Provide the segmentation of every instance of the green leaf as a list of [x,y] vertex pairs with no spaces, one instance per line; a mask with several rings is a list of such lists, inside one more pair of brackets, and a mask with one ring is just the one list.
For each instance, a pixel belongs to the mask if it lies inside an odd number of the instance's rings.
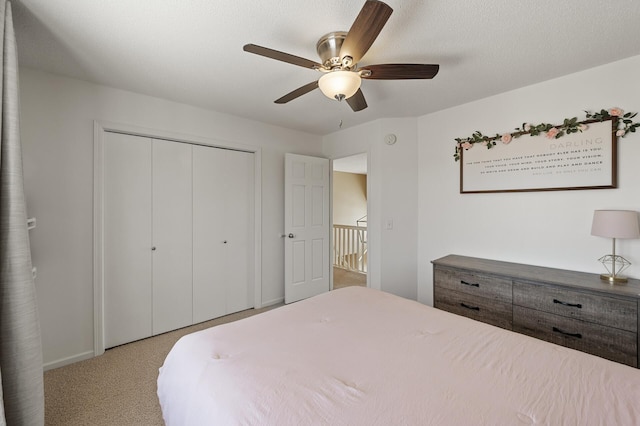
[[[527,131],[523,130],[528,123],[522,123],[522,128],[514,128],[515,132],[510,133],[513,139],[517,138],[524,134],[528,134],[531,136],[537,136],[550,130],[555,127],[558,131],[554,138],[557,139],[561,137],[583,131],[580,127],[583,122],[590,121],[603,121],[613,119],[619,120],[620,130],[624,131],[622,138],[630,132],[636,133],[636,129],[640,129],[640,123],[634,123],[632,119],[636,117],[638,113],[628,112],[620,117],[611,116],[608,110],[602,109],[598,112],[592,112],[584,110],[587,120],[579,122],[577,117],[568,118],[564,118],[561,125],[554,125],[549,123],[529,124],[531,130]],[[453,138],[456,142],[454,158],[457,161],[461,158],[462,150],[459,145],[465,143],[471,144],[482,143],[489,149],[497,145],[495,141],[501,139],[501,133],[495,133],[495,136],[486,136],[477,129],[472,135],[466,138]]]

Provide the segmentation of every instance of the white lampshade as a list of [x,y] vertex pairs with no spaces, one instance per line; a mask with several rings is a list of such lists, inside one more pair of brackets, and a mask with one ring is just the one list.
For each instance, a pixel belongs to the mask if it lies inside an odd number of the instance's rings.
[[591,235],[612,238],[624,238],[629,239],[640,238],[640,229],[638,219],[638,214],[636,211],[622,210],[594,210]]
[[326,73],[319,79],[318,84],[320,89],[324,95],[332,99],[347,99],[354,95],[359,89],[361,82],[360,76],[357,72],[349,71],[337,70]]

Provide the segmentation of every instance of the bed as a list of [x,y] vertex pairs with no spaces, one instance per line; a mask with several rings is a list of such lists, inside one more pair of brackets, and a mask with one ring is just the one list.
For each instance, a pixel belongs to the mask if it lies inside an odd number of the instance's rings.
[[347,287],[228,324],[194,333],[181,338],[167,356],[158,376],[158,395],[166,425],[390,425],[571,424],[640,425],[640,370],[478,322],[380,291],[359,287]]

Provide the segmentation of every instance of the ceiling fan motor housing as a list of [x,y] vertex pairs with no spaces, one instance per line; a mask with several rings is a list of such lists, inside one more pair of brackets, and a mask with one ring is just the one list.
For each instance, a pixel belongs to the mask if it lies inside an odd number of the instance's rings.
[[348,70],[354,68],[356,64],[352,63],[347,57],[345,62],[340,57],[340,51],[343,43],[347,35],[347,32],[341,31],[334,31],[326,34],[319,39],[316,46],[317,52],[321,60],[324,67],[331,69],[338,67]]

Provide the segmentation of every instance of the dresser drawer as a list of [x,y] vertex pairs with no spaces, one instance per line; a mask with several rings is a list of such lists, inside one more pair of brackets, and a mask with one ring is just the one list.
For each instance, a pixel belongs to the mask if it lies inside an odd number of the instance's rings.
[[435,288],[435,295],[434,306],[440,309],[487,323],[510,330],[512,329],[512,305],[509,303],[501,302],[477,296],[441,288]]
[[608,327],[588,322],[534,310],[518,306],[513,306],[513,331],[517,332],[560,345],[585,352],[634,367],[638,367],[637,350],[638,341],[636,333]]
[[590,322],[633,332],[637,332],[638,324],[638,306],[636,300],[615,298],[592,293],[571,290],[559,287],[551,287],[543,285],[528,284],[514,281],[513,286],[513,304],[566,317],[578,319]]
[[434,287],[447,289],[471,295],[478,296],[508,303],[512,303],[512,283],[510,279],[501,278],[462,271],[436,268],[434,272]]

